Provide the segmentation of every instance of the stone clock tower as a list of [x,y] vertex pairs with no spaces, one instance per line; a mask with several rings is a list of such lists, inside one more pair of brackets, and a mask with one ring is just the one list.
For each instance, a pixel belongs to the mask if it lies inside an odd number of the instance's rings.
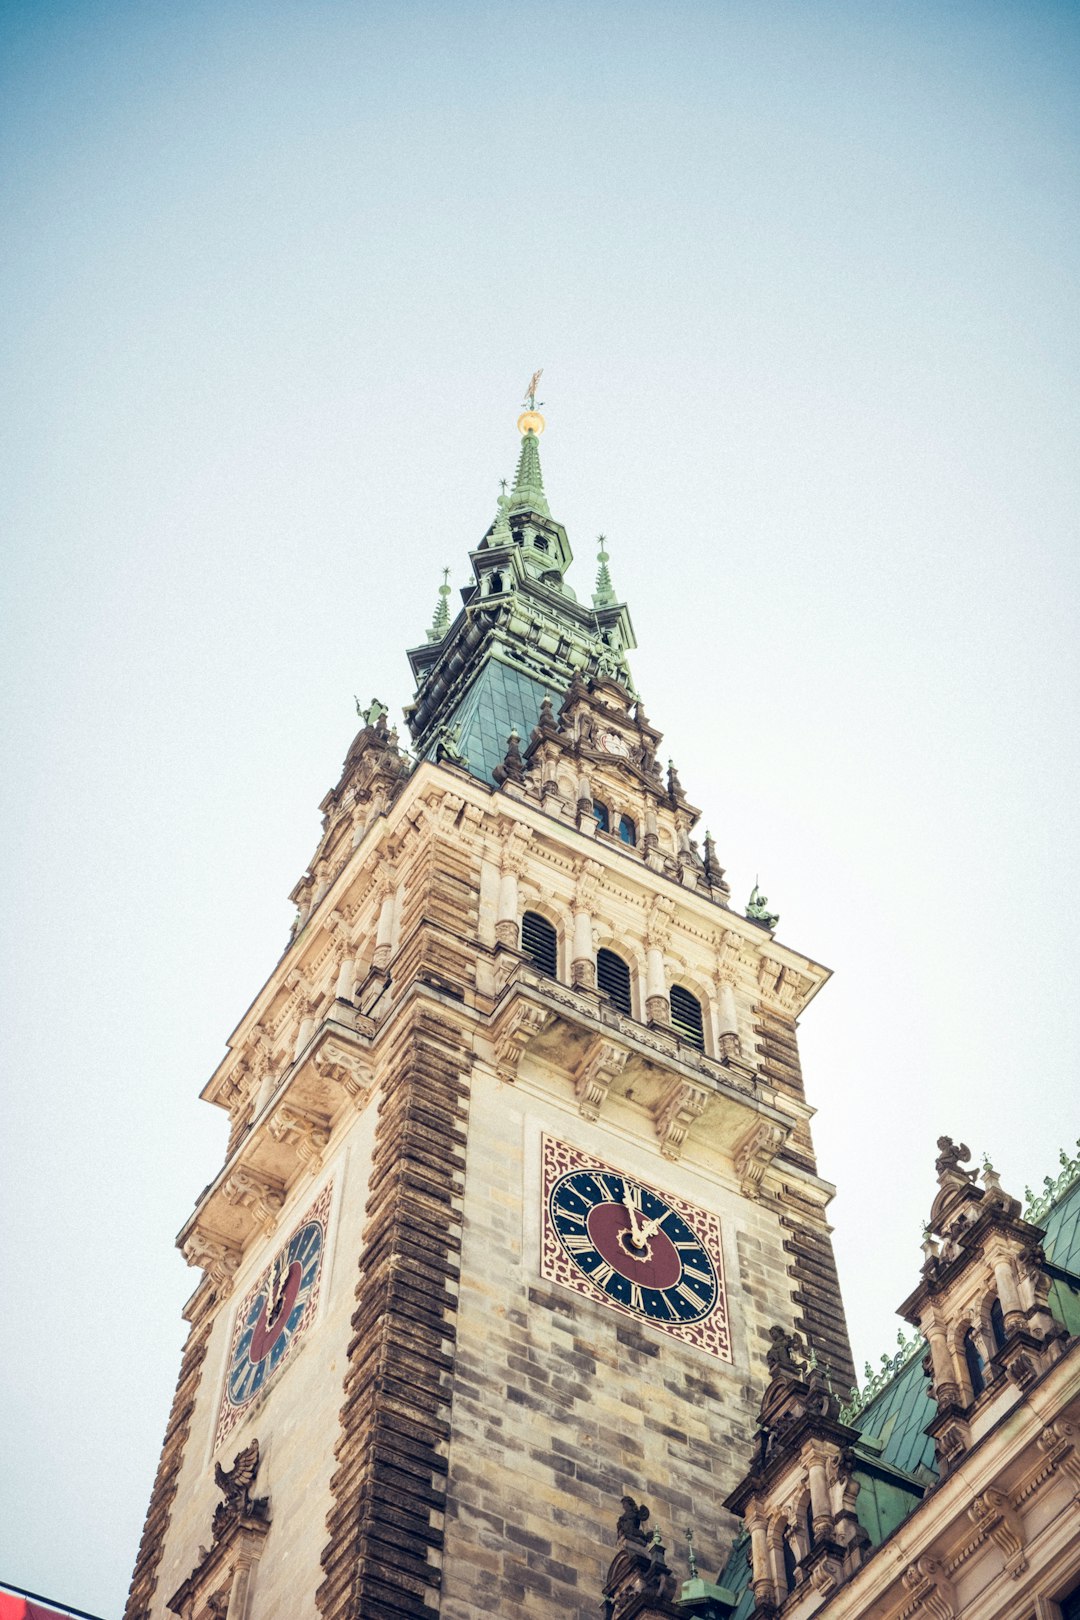
[[[763,902],[736,913],[710,838],[694,842],[697,818],[633,687],[626,656],[636,643],[601,550],[595,593],[583,603],[567,583],[571,548],[545,497],[538,450],[544,422],[529,394],[515,479],[475,551],[460,611],[451,619],[445,584],[425,643],[412,651],[411,756],[374,702],[323,805],[323,837],[294,892],[298,915],[289,946],[240,1023],[202,1096],[230,1114],[227,1155],[178,1238],[201,1278],[186,1309],[190,1329],[129,1597],[126,1620],[278,1620],[594,1616],[611,1550],[601,1525],[621,1495],[642,1490],[689,1524],[698,1498],[719,1501],[745,1469],[771,1325],[797,1327],[843,1391],[854,1380],[825,1213],[832,1189],[817,1176],[796,1047],[796,1020],[828,975],[821,966],[778,941]],[[698,1538],[702,1562],[720,1563],[724,1525],[717,1546]]]

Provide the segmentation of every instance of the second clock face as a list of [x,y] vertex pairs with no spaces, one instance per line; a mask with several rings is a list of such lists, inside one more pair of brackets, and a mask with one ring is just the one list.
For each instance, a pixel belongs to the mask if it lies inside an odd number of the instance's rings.
[[715,1215],[547,1137],[543,1144],[545,1196],[542,1274],[662,1328],[725,1359],[730,1359],[720,1253],[719,1226]]

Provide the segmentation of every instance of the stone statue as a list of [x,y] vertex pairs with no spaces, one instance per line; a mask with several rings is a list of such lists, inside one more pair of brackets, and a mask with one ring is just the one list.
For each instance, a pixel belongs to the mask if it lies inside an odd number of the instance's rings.
[[943,1136],[937,1139],[938,1157],[935,1162],[935,1169],[940,1182],[944,1183],[947,1179],[960,1178],[968,1182],[974,1179],[974,1171],[962,1168],[961,1161],[970,1160],[972,1156],[969,1148],[964,1144],[956,1145],[951,1137]]
[[639,1505],[631,1496],[622,1496],[621,1501],[622,1512],[617,1523],[617,1534],[620,1540],[637,1542],[643,1545],[647,1542],[643,1527],[650,1516],[649,1508],[643,1504]]
[[770,1373],[774,1378],[778,1373],[799,1379],[802,1375],[801,1345],[797,1336],[786,1331],[782,1326],[775,1325],[769,1329],[770,1347],[766,1354],[766,1363]]

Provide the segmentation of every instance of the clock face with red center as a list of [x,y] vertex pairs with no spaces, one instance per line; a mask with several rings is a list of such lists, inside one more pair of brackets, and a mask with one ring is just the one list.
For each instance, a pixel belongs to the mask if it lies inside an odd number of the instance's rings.
[[221,1442],[242,1415],[245,1408],[262,1392],[308,1326],[317,1306],[330,1197],[329,1186],[239,1305],[215,1445]]
[[719,1223],[716,1216],[621,1170],[546,1137],[543,1146],[545,1202],[541,1274],[660,1328],[725,1359],[731,1359],[724,1295]]

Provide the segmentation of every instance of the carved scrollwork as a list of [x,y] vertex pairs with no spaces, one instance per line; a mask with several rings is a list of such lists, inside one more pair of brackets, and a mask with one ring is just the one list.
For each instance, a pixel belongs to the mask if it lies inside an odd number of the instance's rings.
[[371,1095],[374,1087],[374,1071],[371,1064],[355,1051],[338,1041],[327,1040],[314,1055],[313,1062],[319,1074],[332,1083],[342,1088],[358,1110],[363,1110]]
[[662,1154],[668,1159],[675,1160],[679,1158],[687,1135],[692,1125],[704,1112],[708,1099],[708,1092],[692,1083],[676,1079],[670,1082],[661,1099],[654,1117],[654,1123]]
[[293,1148],[302,1165],[311,1172],[322,1164],[321,1157],[330,1140],[329,1122],[325,1116],[291,1105],[280,1107],[268,1124],[269,1134],[277,1141]]
[[765,1171],[771,1164],[785,1141],[785,1132],[781,1126],[772,1121],[760,1120],[751,1127],[736,1149],[734,1157],[735,1168],[743,1195],[756,1200],[760,1195],[761,1185]]
[[284,1202],[284,1190],[280,1183],[255,1171],[248,1166],[237,1166],[231,1171],[223,1184],[222,1191],[227,1201],[237,1207],[248,1208],[262,1227],[265,1234],[269,1235],[272,1231]]
[[230,1241],[197,1226],[183,1243],[182,1251],[189,1265],[203,1269],[219,1294],[223,1297],[229,1292],[241,1257],[241,1250]]
[[573,1080],[580,1113],[588,1120],[596,1120],[612,1084],[623,1071],[629,1056],[629,1050],[603,1038],[593,1041]]

